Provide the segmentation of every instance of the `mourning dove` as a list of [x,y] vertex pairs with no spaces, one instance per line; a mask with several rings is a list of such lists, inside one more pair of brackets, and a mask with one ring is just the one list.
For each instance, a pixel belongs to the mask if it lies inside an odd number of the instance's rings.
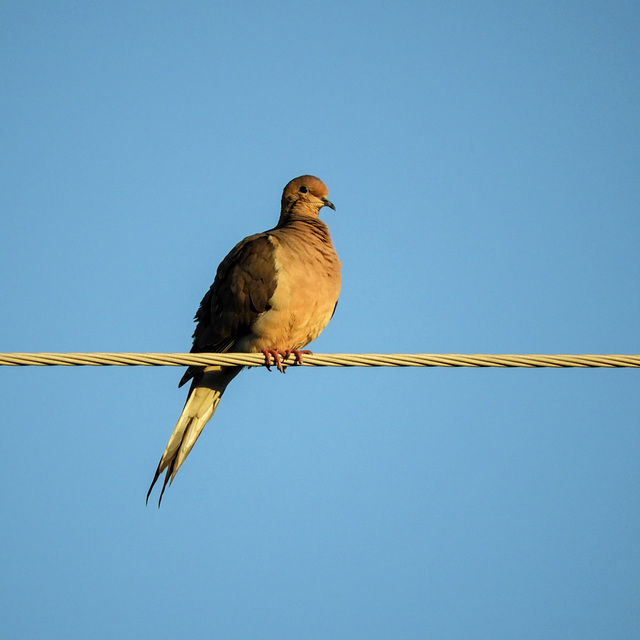
[[[302,362],[303,347],[318,337],[329,322],[336,308],[341,285],[340,262],[333,246],[327,225],[319,219],[319,210],[326,206],[336,210],[327,197],[327,186],[319,179],[308,174],[291,180],[283,190],[280,216],[277,226],[268,231],[250,236],[239,242],[219,265],[214,282],[204,297],[197,312],[192,352],[234,352],[263,353],[267,367],[273,362],[284,373],[282,359],[293,353],[297,362]],[[208,421],[212,416],[228,384],[240,372],[241,367],[218,366],[188,367],[178,386],[193,379],[186,403],[159,463],[147,495],[147,500],[161,473],[166,472],[158,504]]]

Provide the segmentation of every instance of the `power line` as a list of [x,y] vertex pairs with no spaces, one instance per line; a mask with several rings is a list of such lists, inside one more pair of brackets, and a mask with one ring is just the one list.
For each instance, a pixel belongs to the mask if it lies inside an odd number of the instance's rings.
[[[585,354],[580,355],[504,354],[309,354],[304,356],[303,366],[368,367],[496,367],[507,368],[514,367],[537,368],[640,368],[640,355],[607,355]],[[259,353],[97,353],[0,353],[0,366],[164,366],[213,365],[264,366],[264,356]],[[293,364],[295,358],[291,357],[283,363]]]

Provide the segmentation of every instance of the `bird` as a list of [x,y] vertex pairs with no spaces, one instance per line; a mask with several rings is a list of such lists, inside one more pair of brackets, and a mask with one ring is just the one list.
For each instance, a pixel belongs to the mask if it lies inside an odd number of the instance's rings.
[[[312,352],[302,349],[317,338],[330,321],[337,306],[341,285],[341,264],[333,245],[328,227],[319,217],[320,210],[326,206],[336,211],[324,182],[313,175],[302,175],[290,181],[283,190],[279,220],[275,228],[249,236],[238,243],[220,263],[213,283],[202,300],[195,316],[196,327],[193,336],[192,353],[222,353],[226,352],[263,353],[268,370],[274,365],[284,374],[286,365],[283,361],[293,354],[295,364],[301,364],[305,355]],[[206,424],[214,413],[227,386],[243,368],[238,366],[189,366],[179,383],[179,387],[192,380],[186,402],[158,465],[147,495],[147,501],[161,474],[165,473],[158,504],[159,508],[167,485],[171,484]]]

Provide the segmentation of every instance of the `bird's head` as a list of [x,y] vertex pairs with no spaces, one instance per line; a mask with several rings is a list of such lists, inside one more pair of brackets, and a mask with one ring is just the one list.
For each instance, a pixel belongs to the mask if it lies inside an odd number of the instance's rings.
[[286,185],[283,191],[280,223],[294,213],[299,215],[306,216],[318,217],[320,209],[326,206],[334,210],[335,207],[328,198],[328,190],[323,181],[316,177],[311,175],[303,175],[292,180]]

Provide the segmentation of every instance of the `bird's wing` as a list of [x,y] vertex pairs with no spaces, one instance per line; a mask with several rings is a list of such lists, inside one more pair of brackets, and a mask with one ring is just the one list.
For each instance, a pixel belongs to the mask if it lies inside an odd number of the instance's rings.
[[[195,317],[197,324],[193,337],[192,352],[226,352],[233,348],[236,342],[251,333],[252,324],[264,313],[269,310],[269,302],[275,291],[277,283],[275,256],[275,249],[268,232],[247,237],[235,246],[219,266],[213,283],[201,302]],[[189,367],[178,385],[181,386],[201,371],[202,367]]]

